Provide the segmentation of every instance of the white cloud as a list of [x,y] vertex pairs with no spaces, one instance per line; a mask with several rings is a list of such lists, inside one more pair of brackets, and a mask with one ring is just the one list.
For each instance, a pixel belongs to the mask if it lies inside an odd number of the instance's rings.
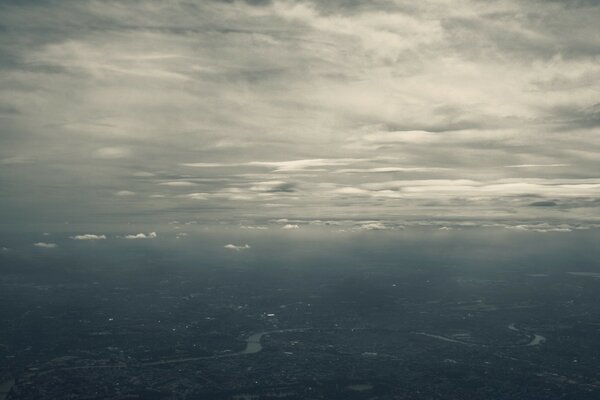
[[152,239],[157,238],[157,233],[155,232],[151,232],[147,234],[143,233],[131,234],[125,236],[124,238],[127,239]]
[[387,230],[392,229],[381,222],[369,222],[371,223],[367,223],[360,225],[360,229],[365,230],[371,231],[374,230]]
[[274,168],[275,172],[301,171],[317,167],[334,166],[344,165],[363,160],[359,159],[304,159],[302,160],[297,160],[277,162],[272,162],[256,161],[248,163],[247,165],[252,165],[270,167]]
[[255,182],[250,188],[251,191],[262,192],[294,192],[294,186],[292,183],[283,181],[265,181],[263,182]]
[[541,223],[537,224],[530,224],[508,225],[503,225],[507,229],[522,231],[528,231],[544,233],[551,232],[572,232],[572,230],[576,228],[566,224],[552,225],[546,223]]
[[281,227],[283,228],[280,229],[289,230],[299,229],[299,225],[295,224],[287,224]]
[[425,167],[377,167],[375,168],[368,168],[344,169],[340,169],[333,172],[338,173],[383,173],[406,172],[428,172],[445,171],[452,170],[449,168]]
[[56,248],[57,246],[58,245],[54,243],[40,242],[36,242],[38,243],[34,243],[33,246],[41,248]]
[[239,164],[217,163],[208,163],[198,162],[196,163],[185,163],[179,164],[182,166],[198,168],[209,168],[228,167],[233,167],[238,166],[243,164]]
[[184,163],[179,165],[190,167],[203,168],[230,167],[252,166],[272,168],[276,172],[285,172],[302,171],[307,170],[311,171],[319,167],[335,166],[346,165],[355,162],[364,161],[361,159],[337,158],[339,159],[304,159],[285,161],[255,161],[243,163]]
[[517,165],[508,165],[504,167],[509,168],[546,168],[551,167],[549,168],[560,167],[567,167],[571,165],[569,164],[519,164]]
[[135,195],[135,192],[127,190],[122,190],[114,193],[115,196],[124,197],[129,197]]
[[238,251],[246,250],[251,248],[251,246],[247,244],[241,245],[228,244],[223,247],[226,249],[234,251]]
[[92,154],[95,158],[111,160],[112,159],[118,159],[130,157],[132,153],[130,149],[122,147],[103,147],[95,150]]
[[188,181],[169,181],[167,182],[162,182],[158,184],[160,185],[174,187],[187,187],[196,186],[196,183]]
[[89,234],[84,234],[80,235],[77,235],[69,237],[74,240],[102,240],[106,239],[106,235],[102,234],[103,235]]
[[182,197],[193,200],[207,200],[210,196],[210,194],[206,193],[191,193],[187,194],[182,196]]
[[154,177],[155,175],[156,174],[145,171],[136,171],[138,172],[134,172],[132,175],[136,177]]

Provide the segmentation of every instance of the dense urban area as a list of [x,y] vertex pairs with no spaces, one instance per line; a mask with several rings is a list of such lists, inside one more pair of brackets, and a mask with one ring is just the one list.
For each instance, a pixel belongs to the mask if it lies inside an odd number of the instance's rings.
[[196,262],[192,256],[179,260],[158,257],[145,247],[126,254],[100,256],[104,247],[93,257],[67,257],[58,265],[59,257],[2,255],[3,274],[0,279],[0,400],[84,399],[436,399],[597,399],[600,393],[599,351],[600,274],[567,266],[560,268],[559,263],[491,266],[472,252],[462,265],[450,254],[446,263],[440,261],[441,254],[419,260],[410,255],[387,258],[372,253],[370,264],[359,258],[344,265],[339,256],[294,258],[276,257],[271,264],[250,260],[239,251],[229,252],[213,263]]

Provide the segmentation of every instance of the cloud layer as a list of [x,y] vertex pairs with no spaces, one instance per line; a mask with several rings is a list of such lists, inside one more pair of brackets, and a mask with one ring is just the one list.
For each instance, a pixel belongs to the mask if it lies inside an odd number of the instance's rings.
[[147,234],[143,233],[131,234],[124,236],[125,239],[135,240],[140,239],[154,239],[158,237],[157,233],[155,232],[151,232]]
[[0,141],[0,217],[9,223],[45,221],[111,223],[192,219],[210,222],[248,220],[250,226],[278,218],[378,220],[382,224],[408,218],[541,220],[598,221],[600,198],[600,38],[597,27],[600,11],[598,2],[498,1],[394,1],[358,2],[336,1],[141,1],[131,4],[109,0],[86,2],[68,0],[57,2],[0,2],[0,118],[3,126]]

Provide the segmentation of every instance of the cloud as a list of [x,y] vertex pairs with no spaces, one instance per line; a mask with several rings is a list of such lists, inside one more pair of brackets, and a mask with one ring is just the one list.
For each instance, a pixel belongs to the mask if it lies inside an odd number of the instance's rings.
[[360,225],[359,229],[363,230],[371,231],[378,230],[387,230],[391,229],[391,228],[380,222],[371,222]]
[[160,185],[174,187],[189,187],[196,186],[196,183],[188,181],[169,181],[167,182],[162,182],[158,184]]
[[563,167],[567,167],[570,165],[568,164],[521,164],[517,165],[507,165],[506,168],[550,168]]
[[131,240],[140,239],[153,239],[158,237],[156,236],[158,236],[156,232],[151,232],[147,234],[143,233],[131,234],[124,236],[125,239],[133,239]]
[[376,168],[367,168],[343,169],[339,169],[333,172],[338,173],[384,173],[407,172],[427,172],[446,171],[450,170],[449,168],[429,167],[378,167]]
[[41,248],[48,248],[48,249],[57,247],[57,245],[56,243],[38,242],[36,243],[34,243],[33,246]]
[[113,195],[120,197],[127,197],[134,196],[136,193],[132,191],[126,190],[121,190],[113,193],[115,194]]
[[251,248],[251,246],[247,244],[241,245],[228,244],[224,246],[225,249],[240,252],[238,251],[246,250]]
[[184,198],[194,200],[206,200],[209,198],[210,194],[206,193],[188,193],[190,194],[183,195]]
[[104,240],[106,239],[106,235],[87,234],[83,234],[81,235],[77,235],[69,237],[74,240]]
[[182,166],[198,168],[238,167],[249,166],[271,168],[275,172],[287,172],[311,170],[320,167],[324,167],[346,165],[355,162],[363,161],[360,159],[356,159],[340,158],[338,159],[304,159],[285,161],[254,161],[243,163],[183,163]]
[[51,2],[7,2],[0,13],[1,52],[0,111],[4,131],[0,139],[0,164],[0,179],[5,196],[0,199],[0,219],[21,224],[43,220],[56,225],[68,220],[94,221],[99,224],[160,223],[166,214],[205,222],[218,220],[238,225],[241,219],[252,214],[256,226],[285,214],[293,221],[308,217],[332,220],[351,214],[391,226],[404,215],[427,221],[438,218],[541,220],[593,221],[598,218],[599,105],[600,73],[599,4],[591,1],[562,2],[400,1],[259,1],[191,1],[87,2],[63,0]]
[[289,230],[299,229],[299,225],[295,224],[286,224],[280,229]]
[[265,230],[270,229],[266,226],[259,226],[247,225],[243,225],[239,227],[241,228],[239,229],[254,230]]
[[31,163],[32,162],[28,157],[22,156],[15,156],[11,157],[5,158],[0,161],[0,164],[5,165],[14,165]]
[[130,149],[122,147],[103,147],[95,150],[93,153],[94,158],[111,160],[114,159],[120,159],[129,157],[133,154]]
[[507,229],[525,231],[529,231],[542,233],[553,232],[572,232],[573,228],[569,225],[563,224],[555,226],[545,223],[541,223],[539,224],[522,224],[511,226],[505,226]]
[[132,174],[132,176],[144,178],[154,177],[155,175],[156,174],[145,171],[137,171]]
[[362,160],[358,159],[305,159],[303,160],[297,160],[277,162],[272,162],[256,161],[248,163],[248,165],[261,166],[274,168],[274,172],[281,172],[300,171],[320,167],[345,165]]
[[543,201],[538,201],[530,203],[529,206],[536,207],[554,207],[558,205],[555,201],[547,200]]
[[274,193],[282,192],[283,193],[290,193],[295,191],[295,186],[292,182],[276,181],[267,181],[263,182],[256,182],[252,187],[251,185],[250,190],[259,192]]

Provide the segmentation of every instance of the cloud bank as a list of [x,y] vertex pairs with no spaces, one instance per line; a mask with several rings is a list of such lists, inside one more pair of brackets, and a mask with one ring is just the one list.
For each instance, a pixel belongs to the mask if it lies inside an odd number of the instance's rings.
[[5,195],[0,200],[0,217],[9,223],[45,221],[118,224],[122,221],[163,223],[174,218],[232,222],[248,219],[253,226],[277,218],[378,220],[387,226],[407,218],[481,220],[598,221],[600,144],[600,39],[597,33],[600,3],[588,1],[426,1],[417,2],[383,0],[374,2],[279,0],[260,2],[234,1],[138,1],[134,3],[105,0],[90,2],[66,0],[58,2],[4,2],[0,4],[0,116],[5,133],[0,139],[0,179]]
[[41,242],[37,242],[32,245],[39,248],[44,248],[49,249],[58,247],[58,245],[54,243]]
[[155,232],[151,232],[147,234],[143,233],[131,234],[124,236],[125,239],[133,240],[142,239],[154,239],[158,237],[157,233]]
[[81,235],[77,235],[69,237],[73,240],[81,240],[85,241],[96,240],[104,240],[106,239],[106,235],[87,234],[83,234]]
[[241,245],[228,244],[224,246],[225,249],[240,252],[238,251],[246,250],[251,248],[251,246],[247,244]]

